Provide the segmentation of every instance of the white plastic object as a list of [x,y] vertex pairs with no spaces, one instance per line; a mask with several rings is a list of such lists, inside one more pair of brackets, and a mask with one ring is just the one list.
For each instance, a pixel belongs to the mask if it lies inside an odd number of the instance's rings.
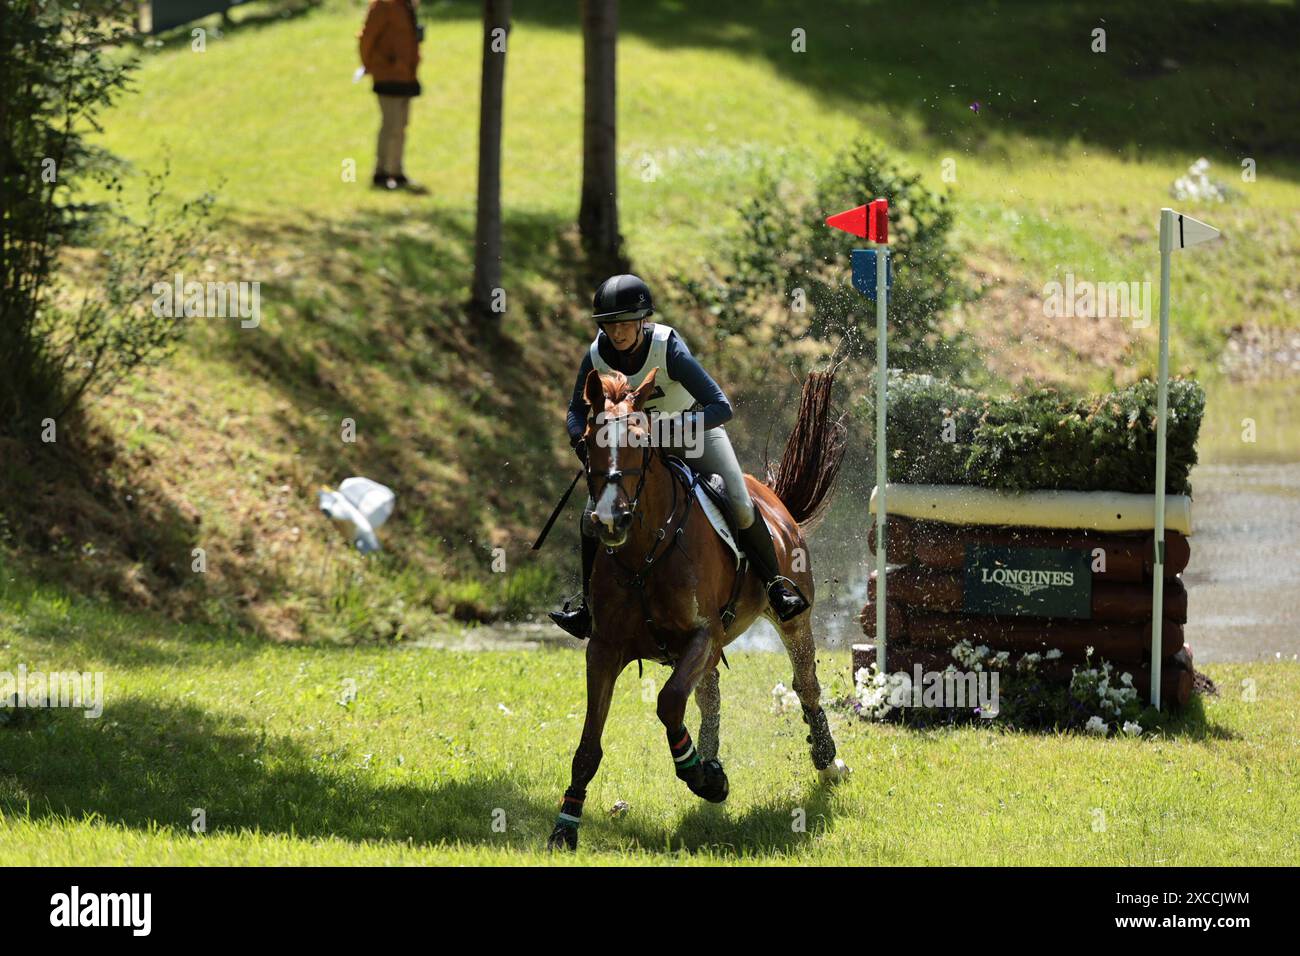
[[370,479],[362,477],[349,477],[341,483],[338,490],[322,489],[319,495],[319,504],[322,512],[334,519],[350,522],[354,530],[354,544],[361,553],[369,553],[380,550],[381,546],[374,531],[384,524],[391,514],[395,504],[395,494],[391,489]]

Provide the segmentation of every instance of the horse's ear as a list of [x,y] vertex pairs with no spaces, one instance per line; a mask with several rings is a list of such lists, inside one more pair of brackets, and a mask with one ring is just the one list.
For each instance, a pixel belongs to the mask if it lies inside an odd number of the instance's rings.
[[599,372],[593,368],[589,373],[584,386],[584,396],[589,407],[588,416],[604,412],[606,406],[603,386]]
[[641,411],[645,403],[653,393],[655,388],[654,383],[658,368],[651,369],[644,380],[635,390],[632,394],[633,406],[634,411]]

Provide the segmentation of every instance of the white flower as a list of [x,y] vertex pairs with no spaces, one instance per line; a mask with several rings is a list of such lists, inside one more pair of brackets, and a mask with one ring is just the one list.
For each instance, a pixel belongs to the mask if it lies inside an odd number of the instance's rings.
[[788,689],[779,681],[772,690],[773,701],[772,710],[777,713],[785,713],[799,704],[798,694]]
[[1099,735],[1104,735],[1108,733],[1109,726],[1108,723],[1098,716],[1091,716],[1085,726],[1085,730],[1089,733]]
[[1062,657],[1062,650],[1053,648],[1048,650],[1045,655],[1045,659],[1050,660],[1055,660]]
[[1142,733],[1142,727],[1136,722],[1130,721],[1126,721],[1123,726],[1123,733],[1132,736],[1140,736]]

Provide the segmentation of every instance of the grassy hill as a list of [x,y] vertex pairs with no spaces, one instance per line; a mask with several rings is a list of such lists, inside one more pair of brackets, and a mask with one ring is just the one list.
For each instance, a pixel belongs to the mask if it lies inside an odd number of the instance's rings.
[[[14,554],[79,588],[279,638],[411,639],[457,619],[517,614],[555,596],[576,563],[571,510],[540,561],[526,550],[573,467],[562,431],[563,403],[590,326],[584,310],[592,287],[572,249],[580,170],[581,45],[573,3],[530,3],[517,11],[507,68],[503,186],[508,306],[500,337],[486,336],[463,319],[473,222],[480,22],[476,3],[426,3],[425,94],[414,105],[408,171],[431,189],[427,197],[378,194],[367,187],[378,115],[367,86],[350,83],[363,3],[330,0],[287,17],[266,3],[237,9],[236,24],[195,53],[184,30],[146,51],[136,90],[105,117],[101,143],[143,172],[169,165],[176,198],[215,188],[220,216],[211,250],[190,277],[262,282],[260,327],[199,319],[176,358],[92,407],[59,454],[9,449],[3,480],[32,499],[0,521],[0,538]],[[636,269],[661,291],[664,315],[709,363],[781,362],[781,356],[740,354],[703,313],[685,310],[669,278],[715,269],[738,227],[741,203],[764,171],[806,195],[832,155],[854,136],[874,134],[957,203],[957,238],[983,297],[950,318],[992,380],[1029,377],[1094,387],[1128,380],[1154,367],[1153,333],[1120,320],[1044,319],[1041,289],[1069,272],[1096,281],[1156,280],[1155,220],[1173,179],[1202,154],[1240,195],[1228,206],[1177,205],[1224,228],[1225,242],[1177,263],[1177,367],[1213,379],[1207,432],[1234,428],[1240,406],[1291,408],[1295,378],[1244,393],[1215,370],[1235,336],[1287,334],[1297,326],[1292,262],[1300,245],[1300,176],[1293,122],[1296,98],[1283,43],[1298,21],[1293,4],[940,4],[826,3],[812,16],[779,3],[712,3],[707,13],[661,4],[624,5],[619,29],[619,151],[622,224]],[[357,472],[392,485],[400,497],[383,556],[363,562],[314,509],[315,489]],[[789,398],[783,374],[770,375],[777,387],[734,394],[743,464],[754,471],[773,416]],[[1265,429],[1260,454],[1285,454],[1291,432]],[[1258,181],[1242,184],[1235,172],[1245,155],[1258,160]],[[1108,52],[1091,53],[1091,30],[1105,22]],[[505,549],[507,573],[491,573],[492,550]],[[806,29],[807,53],[791,51],[792,30]],[[191,571],[195,548],[205,550],[208,572]],[[340,438],[347,418],[358,426],[355,444]]]

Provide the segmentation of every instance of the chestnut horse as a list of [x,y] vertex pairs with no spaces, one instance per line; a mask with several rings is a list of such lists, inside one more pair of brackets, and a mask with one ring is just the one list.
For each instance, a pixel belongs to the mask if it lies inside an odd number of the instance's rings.
[[[654,390],[655,370],[634,390],[620,372],[603,376],[593,370],[584,385],[589,417],[583,439],[587,446],[586,479],[601,518],[596,523],[603,547],[594,566],[590,588],[593,628],[586,654],[587,709],[580,741],[573,758],[571,781],[547,846],[575,850],[583,799],[602,758],[601,739],[617,677],[630,662],[648,659],[672,665],[672,672],[657,698],[657,715],[664,726],[677,775],[694,794],[713,802],[726,800],[728,779],[718,758],[720,698],[718,666],[725,647],[745,632],[761,614],[779,630],[793,667],[793,685],[809,727],[812,763],[824,781],[834,781],[848,771],[840,760],[820,701],[810,609],[782,624],[769,609],[764,584],[748,566],[738,581],[735,557],[710,524],[685,481],[650,442],[642,409]],[[803,387],[800,412],[771,488],[745,474],[749,494],[772,532],[781,572],[796,584],[812,605],[814,586],[802,525],[812,525],[821,516],[843,457],[845,428],[829,418],[832,371],[810,374]],[[694,743],[684,724],[686,704],[693,693],[700,712],[699,741]]]

